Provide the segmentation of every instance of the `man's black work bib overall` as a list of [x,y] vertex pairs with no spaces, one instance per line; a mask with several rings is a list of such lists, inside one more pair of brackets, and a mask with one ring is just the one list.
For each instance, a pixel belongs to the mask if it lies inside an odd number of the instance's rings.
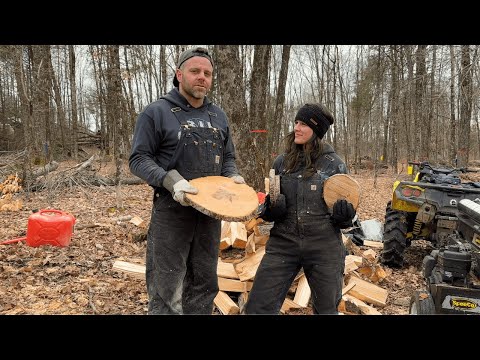
[[[218,291],[217,268],[221,222],[203,214],[189,206],[185,207],[174,200],[171,193],[163,188],[156,188],[155,193],[150,226],[148,236],[146,270],[146,279],[149,298],[148,314],[211,314],[213,310],[213,300]],[[176,169],[185,179],[189,180],[200,177],[221,174],[224,146],[221,130],[214,127],[216,114],[209,112],[204,108],[186,112],[173,106],[172,110],[180,124],[180,137],[174,154],[166,170]],[[197,127],[188,125],[193,124],[210,124],[212,127]]]

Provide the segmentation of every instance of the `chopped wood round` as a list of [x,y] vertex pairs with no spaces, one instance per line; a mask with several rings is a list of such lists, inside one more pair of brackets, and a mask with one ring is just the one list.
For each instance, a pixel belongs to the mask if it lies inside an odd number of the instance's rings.
[[329,209],[332,209],[335,202],[340,199],[344,199],[351,203],[356,210],[360,200],[361,190],[360,186],[356,180],[350,176],[346,174],[337,174],[328,178],[324,183],[323,195],[325,203],[326,203]]
[[193,194],[185,193],[186,202],[199,211],[208,216],[221,220],[233,222],[240,222],[247,221],[256,216],[259,203],[257,194],[253,188],[245,184],[236,184],[233,179],[221,176],[208,176],[191,180],[188,182],[199,190],[198,194]]
[[270,169],[269,174],[269,185],[270,203],[275,206],[275,203],[280,193],[280,177],[279,175],[275,175],[275,171],[274,169]]

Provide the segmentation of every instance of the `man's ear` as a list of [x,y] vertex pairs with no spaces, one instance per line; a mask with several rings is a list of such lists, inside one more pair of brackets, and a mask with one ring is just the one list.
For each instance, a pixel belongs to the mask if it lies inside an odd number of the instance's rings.
[[179,83],[182,82],[183,74],[181,70],[177,68],[176,71],[176,76]]

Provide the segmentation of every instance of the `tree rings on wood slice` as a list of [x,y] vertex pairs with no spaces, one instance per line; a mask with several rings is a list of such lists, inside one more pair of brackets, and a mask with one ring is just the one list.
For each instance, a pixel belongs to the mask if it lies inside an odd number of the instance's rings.
[[189,183],[199,190],[198,194],[185,193],[185,199],[192,207],[206,215],[221,220],[233,222],[240,222],[247,221],[256,216],[259,203],[257,194],[253,188],[245,184],[236,184],[233,179],[221,176],[208,176],[190,180]]
[[270,168],[269,173],[269,186],[270,202],[273,206],[274,205],[280,193],[280,177],[279,175],[275,175],[275,170]]
[[344,199],[351,203],[356,210],[359,204],[361,191],[360,186],[356,180],[350,176],[346,174],[337,174],[328,178],[324,183],[323,195],[325,203],[326,203],[329,209],[332,209],[335,202],[340,199]]

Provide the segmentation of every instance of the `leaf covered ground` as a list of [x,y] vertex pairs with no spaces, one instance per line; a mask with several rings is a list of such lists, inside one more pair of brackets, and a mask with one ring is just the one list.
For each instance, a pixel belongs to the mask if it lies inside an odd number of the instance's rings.
[[[16,198],[22,200],[23,206],[20,211],[0,211],[0,241],[18,238],[26,235],[28,219],[35,209],[58,209],[72,214],[76,219],[76,230],[69,246],[63,248],[50,246],[30,247],[24,241],[0,246],[0,314],[130,314],[141,315],[147,313],[147,298],[145,281],[111,269],[115,260],[144,264],[146,242],[142,240],[145,229],[123,219],[136,216],[144,220],[144,225],[148,226],[150,216],[152,192],[148,185],[126,185],[121,188],[122,203],[118,203],[116,188],[112,186],[72,186],[68,188],[17,194]],[[383,314],[407,314],[410,295],[414,290],[425,286],[420,272],[422,258],[432,250],[427,242],[417,241],[405,252],[406,266],[402,269],[387,269],[388,275],[379,285],[389,291],[386,307],[377,309]],[[377,219],[383,222],[385,206],[391,195],[391,190],[395,177],[387,172],[378,175],[375,184],[372,172],[366,171],[352,175],[362,186],[361,202],[358,211],[361,220]],[[106,166],[95,170],[108,174],[113,174],[113,167]],[[307,308],[296,314],[309,314],[312,310]]]

